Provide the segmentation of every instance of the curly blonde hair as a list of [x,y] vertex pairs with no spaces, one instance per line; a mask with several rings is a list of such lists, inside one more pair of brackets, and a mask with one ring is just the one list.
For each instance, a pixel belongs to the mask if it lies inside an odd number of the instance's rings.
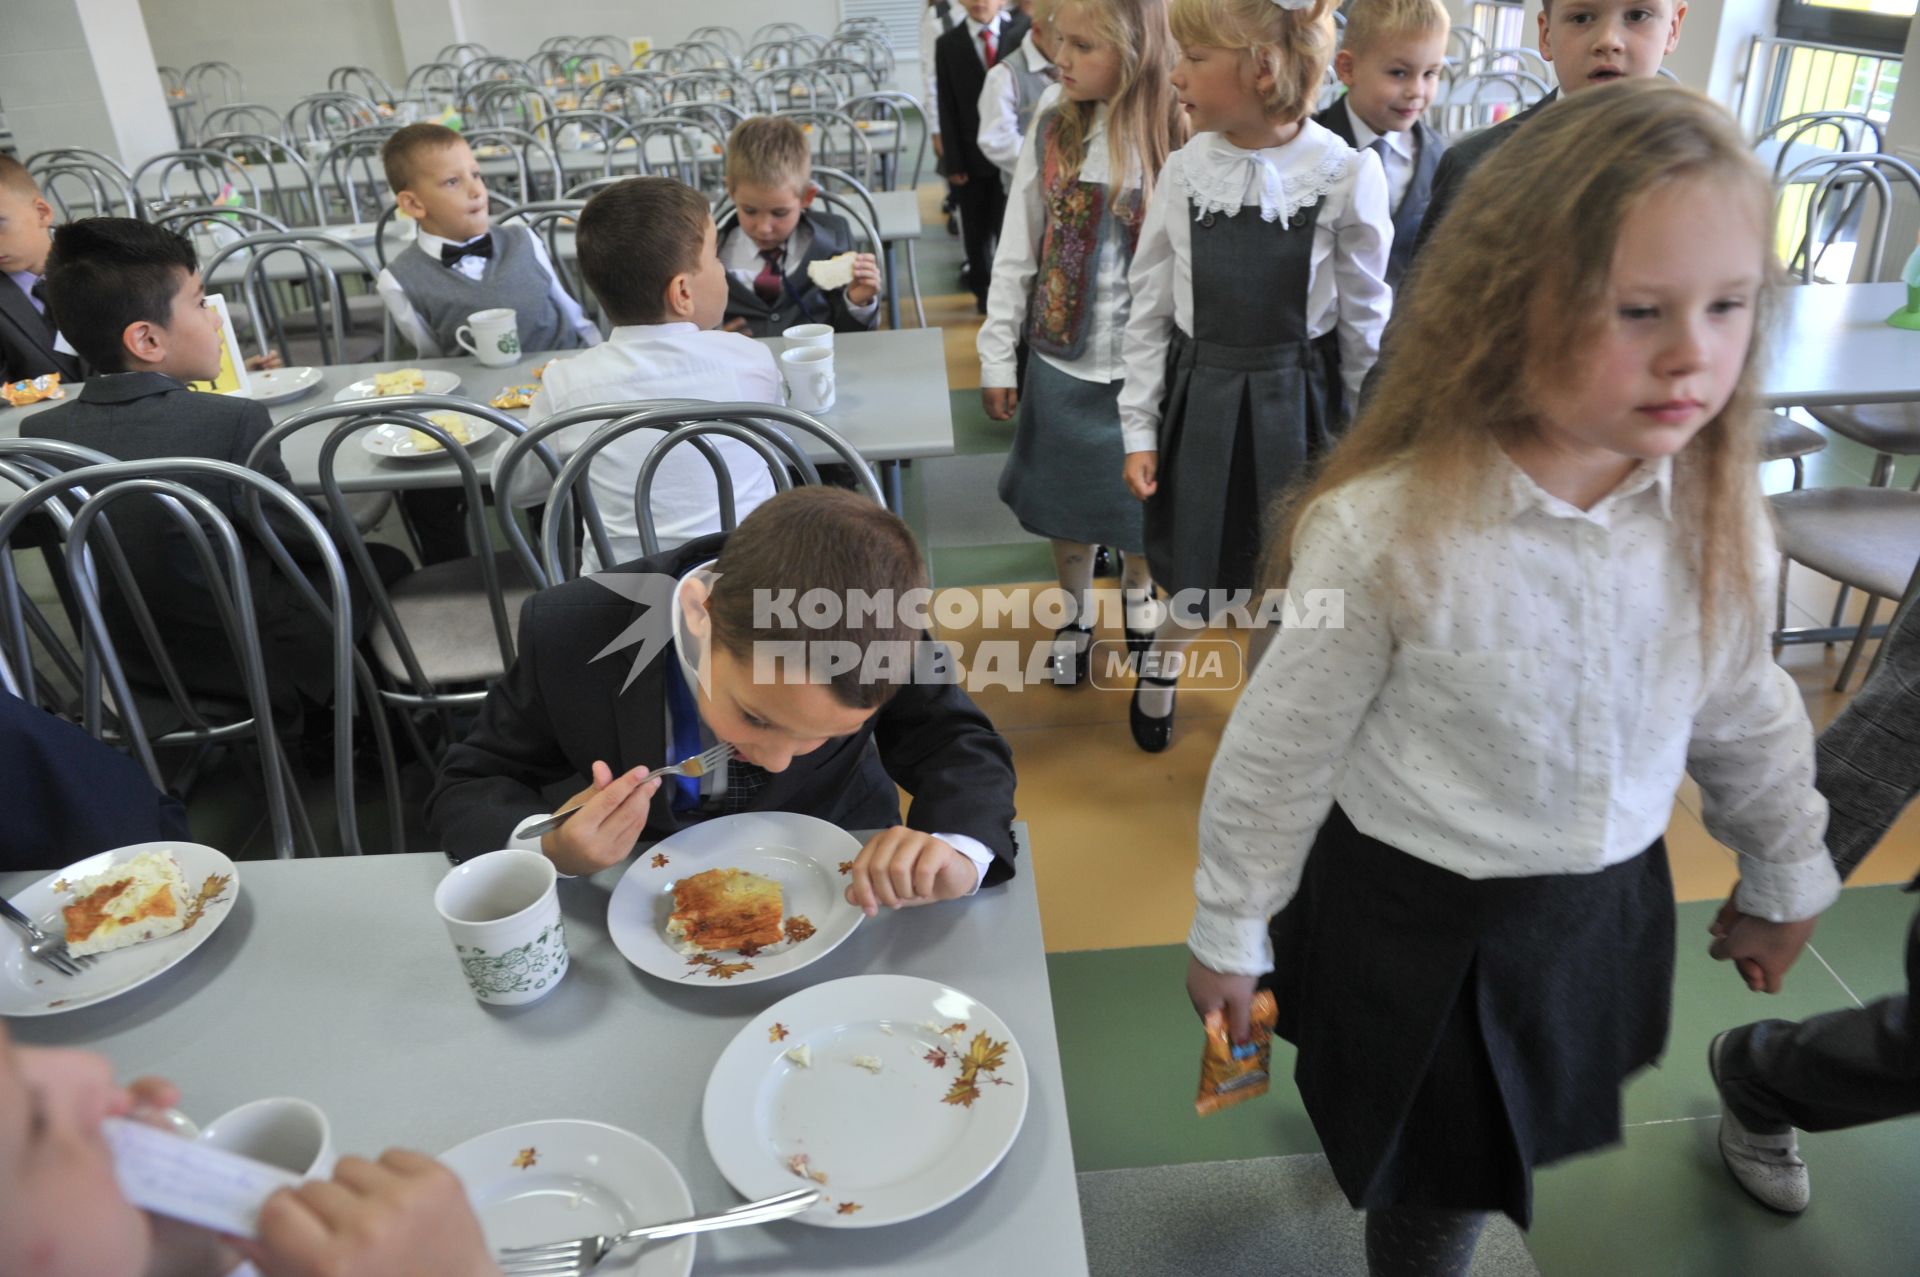
[[1332,15],[1336,0],[1312,0],[1303,8],[1289,10],[1269,0],[1173,0],[1170,15],[1172,35],[1184,47],[1202,46],[1249,52],[1258,68],[1272,74],[1273,86],[1264,99],[1268,117],[1282,124],[1303,120],[1313,113],[1337,39]]
[[1761,613],[1754,533],[1764,518],[1751,413],[1778,272],[1765,243],[1771,208],[1770,184],[1735,124],[1720,107],[1696,92],[1656,79],[1635,79],[1571,96],[1519,131],[1475,171],[1423,253],[1397,305],[1393,337],[1376,392],[1306,490],[1282,495],[1274,510],[1265,577],[1274,585],[1286,580],[1302,515],[1322,495],[1388,468],[1403,467],[1412,476],[1398,526],[1382,533],[1404,550],[1390,564],[1402,600],[1413,600],[1447,528],[1476,524],[1498,480],[1500,451],[1537,435],[1532,386],[1580,366],[1582,349],[1611,321],[1610,276],[1624,221],[1646,195],[1680,182],[1709,182],[1752,203],[1760,280],[1752,340],[1731,398],[1674,459],[1672,507],[1693,549],[1704,631],[1727,619],[1730,641],[1754,641]]

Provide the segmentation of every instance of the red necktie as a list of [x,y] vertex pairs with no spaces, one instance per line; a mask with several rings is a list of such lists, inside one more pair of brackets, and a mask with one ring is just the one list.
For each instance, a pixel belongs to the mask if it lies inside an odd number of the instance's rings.
[[997,63],[997,45],[993,30],[983,26],[979,34],[983,45],[985,66],[990,69]]
[[753,281],[754,291],[763,302],[769,305],[775,304],[781,295],[784,279],[780,264],[785,250],[781,248],[772,248],[759,251],[766,263]]

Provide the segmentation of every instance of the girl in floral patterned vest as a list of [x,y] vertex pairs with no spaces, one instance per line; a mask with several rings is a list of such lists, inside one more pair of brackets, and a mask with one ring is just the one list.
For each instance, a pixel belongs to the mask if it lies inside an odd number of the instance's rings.
[[1169,158],[1147,212],[1130,277],[1133,304],[1125,341],[1125,385],[1120,401],[1127,485],[1145,505],[1145,535],[1153,576],[1174,604],[1141,664],[1130,719],[1136,743],[1151,753],[1168,747],[1181,656],[1196,633],[1255,585],[1262,512],[1275,495],[1302,478],[1337,436],[1375,357],[1392,298],[1384,279],[1393,234],[1386,179],[1377,155],[1359,152],[1311,118],[1334,44],[1333,0],[1173,0],[1168,18],[1181,51],[1171,80],[1197,136]]
[[[1186,132],[1170,83],[1172,48],[1164,0],[1064,0],[1052,14],[1061,97],[1039,115],[1015,168],[988,298],[988,316],[978,336],[985,410],[996,421],[1018,416],[1014,444],[999,483],[999,494],[1029,532],[1049,538],[1071,618],[1054,639],[1053,676],[1057,683],[1074,686],[1087,676],[1092,644],[1094,547],[1104,544],[1125,553],[1123,621],[1131,647],[1145,648],[1155,624],[1140,505],[1121,482],[1122,440],[1118,403],[1123,372],[1122,344],[1130,306],[1127,275],[1155,176]],[[1031,350],[1024,386],[1017,387],[1017,344],[1023,334]]]

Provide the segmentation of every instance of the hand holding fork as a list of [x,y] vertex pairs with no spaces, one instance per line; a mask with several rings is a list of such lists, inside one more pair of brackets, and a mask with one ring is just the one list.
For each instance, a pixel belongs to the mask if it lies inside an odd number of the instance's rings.
[[732,746],[722,743],[671,767],[649,773],[640,767],[616,777],[604,762],[593,763],[593,786],[568,799],[553,816],[519,830],[522,837],[540,836],[542,848],[563,874],[589,874],[622,861],[631,851],[645,825],[648,808],[663,778],[679,775],[698,777],[733,755]]

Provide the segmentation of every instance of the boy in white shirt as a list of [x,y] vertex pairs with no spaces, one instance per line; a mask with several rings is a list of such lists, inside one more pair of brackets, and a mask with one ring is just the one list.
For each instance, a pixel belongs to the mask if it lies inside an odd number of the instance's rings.
[[454,334],[474,311],[502,307],[516,311],[520,347],[525,351],[570,350],[599,344],[600,332],[562,285],[539,237],[523,224],[491,229],[488,194],[472,151],[458,133],[439,124],[419,123],[399,129],[382,146],[382,163],[400,211],[418,223],[416,242],[395,256],[379,275],[377,288],[399,331],[424,359],[460,353]]
[[1015,8],[1033,23],[1022,45],[988,70],[978,105],[980,119],[977,140],[980,151],[1002,170],[1006,184],[1010,190],[1014,169],[1034,115],[1058,97],[1058,71],[1054,64],[1054,36],[1046,6],[1039,0],[1017,0]]
[[[581,273],[614,327],[606,343],[549,365],[527,415],[531,423],[576,407],[665,399],[782,403],[782,383],[771,350],[744,335],[719,331],[728,299],[728,276],[717,254],[715,225],[705,198],[685,184],[662,177],[637,177],[599,191],[579,216],[577,241]],[[651,514],[663,548],[721,530],[718,491],[711,467],[693,446],[681,444],[661,464],[651,494]],[[590,484],[617,563],[641,556],[634,492],[640,468],[663,432],[647,430],[630,433],[600,452],[589,469]],[[742,519],[775,492],[765,461],[747,445],[729,438],[712,440],[729,469],[737,517]],[[580,446],[599,425],[585,423],[560,431],[554,441],[564,452]],[[589,543],[584,567],[591,571],[602,567]]]

